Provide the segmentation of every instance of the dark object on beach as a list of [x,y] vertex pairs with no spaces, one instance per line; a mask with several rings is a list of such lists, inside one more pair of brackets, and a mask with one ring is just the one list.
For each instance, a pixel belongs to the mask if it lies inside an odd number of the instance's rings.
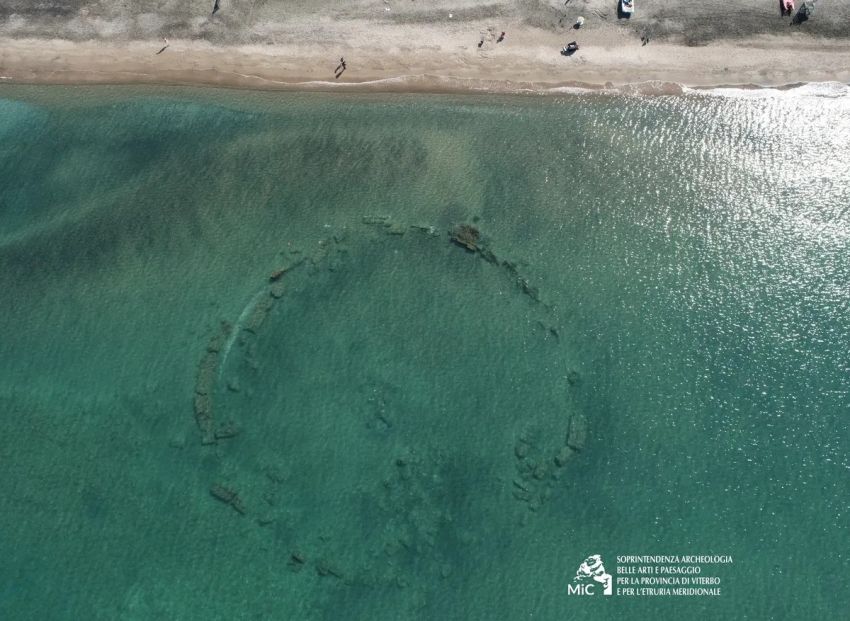
[[245,514],[245,507],[236,491],[223,485],[216,483],[211,486],[210,490],[210,494],[215,498],[221,502],[232,507],[234,510],[243,515]]
[[561,54],[566,56],[570,56],[579,50],[579,46],[575,40],[569,43],[561,50]]
[[219,0],[215,0],[212,12],[212,16],[213,15],[220,10],[220,4]]
[[484,43],[484,39],[481,39],[478,44],[478,48],[480,48],[482,47]]
[[798,25],[808,20],[814,12],[815,2],[813,1],[803,1],[792,20],[792,25],[796,24]]
[[642,46],[643,46],[647,45],[650,41],[650,35],[647,31],[641,35]]
[[618,19],[630,19],[633,14],[635,9],[634,4],[634,0],[619,0],[617,8]]
[[158,55],[164,52],[169,46],[170,45],[167,38],[164,38],[163,41],[165,45],[155,54]]
[[475,252],[479,250],[478,243],[480,236],[480,232],[473,226],[465,224],[460,224],[451,232],[451,240],[456,244],[465,248],[470,251]]
[[503,30],[497,40],[497,43],[499,43],[503,41],[506,35],[506,34]]
[[336,67],[335,72],[335,78],[339,78],[344,71],[346,70],[347,66],[343,56],[342,58],[341,56],[339,65]]

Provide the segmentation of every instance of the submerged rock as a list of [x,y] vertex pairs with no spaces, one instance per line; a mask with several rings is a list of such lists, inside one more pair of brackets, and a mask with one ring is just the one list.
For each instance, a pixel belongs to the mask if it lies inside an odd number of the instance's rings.
[[288,565],[292,571],[297,572],[301,570],[304,566],[307,560],[306,555],[301,551],[295,548],[290,554]]
[[272,298],[278,299],[282,297],[285,291],[285,287],[283,281],[278,281],[271,284],[269,289],[269,293]]
[[519,272],[517,263],[506,260],[502,260],[501,264],[504,269],[511,275],[518,278]]
[[455,227],[455,228],[451,233],[451,238],[452,242],[465,248],[470,251],[475,252],[478,250],[478,245],[480,237],[480,232],[473,226],[466,224],[462,224]]
[[426,234],[429,236],[434,237],[438,236],[438,231],[434,226],[426,225],[421,225],[413,224],[410,228],[421,232]]
[[581,451],[585,446],[587,435],[587,422],[584,416],[575,413],[570,420],[566,441],[567,446],[577,451]]
[[563,446],[556,455],[554,459],[555,464],[559,467],[563,467],[575,454],[575,450],[569,446]]
[[540,301],[539,294],[539,290],[535,287],[531,286],[529,282],[526,278],[518,278],[517,283],[521,290],[535,301],[538,302]]
[[231,506],[234,510],[243,515],[245,514],[245,507],[237,491],[222,484],[215,483],[211,486],[210,493],[214,498],[227,505]]
[[316,563],[316,569],[318,574],[323,577],[331,576],[339,579],[343,579],[343,572],[330,561],[326,559],[319,559]]
[[275,464],[271,464],[264,467],[263,471],[268,479],[274,483],[279,484],[283,483],[287,480],[288,476],[287,472],[281,467]]
[[222,321],[219,332],[210,339],[207,346],[207,351],[213,353],[217,353],[221,351],[232,331],[232,327],[227,321]]
[[486,261],[494,265],[498,264],[498,257],[490,249],[486,248],[479,248],[479,252],[482,258]]
[[532,493],[526,490],[518,489],[514,489],[512,493],[515,498],[523,502],[527,502],[531,501],[533,497]]
[[545,463],[539,463],[534,469],[532,474],[533,474],[534,479],[541,480],[545,479],[548,475],[548,470]]
[[202,359],[199,365],[195,388],[195,393],[202,395],[208,395],[212,393],[215,386],[218,363],[218,353],[209,350]]
[[202,444],[215,444],[215,439],[214,421],[212,413],[212,401],[208,395],[196,394],[194,400],[194,409],[196,422],[202,434]]
[[241,430],[235,423],[229,422],[218,428],[215,432],[215,437],[217,440],[222,439],[230,439],[235,437],[240,434]]
[[256,304],[249,317],[244,329],[249,332],[256,333],[262,325],[275,302],[275,297],[270,294],[261,298]]
[[528,454],[530,449],[529,444],[522,440],[517,442],[514,448],[514,453],[518,459],[524,459]]

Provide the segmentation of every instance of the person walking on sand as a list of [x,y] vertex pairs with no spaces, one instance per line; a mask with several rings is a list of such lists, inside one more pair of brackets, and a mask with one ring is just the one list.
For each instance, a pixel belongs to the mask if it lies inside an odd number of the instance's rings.
[[164,46],[155,54],[157,55],[161,54],[163,52],[169,47],[169,43],[167,38],[163,38]]
[[501,43],[505,38],[506,34],[503,30],[497,40],[497,43]]

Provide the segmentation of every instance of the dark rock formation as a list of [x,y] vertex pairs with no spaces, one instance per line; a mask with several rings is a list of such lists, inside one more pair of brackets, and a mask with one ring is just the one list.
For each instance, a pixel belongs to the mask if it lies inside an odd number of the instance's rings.
[[215,483],[211,486],[210,493],[213,497],[223,503],[232,507],[237,513],[244,515],[246,512],[245,507],[237,491],[222,484]]
[[452,242],[472,252],[477,252],[479,249],[479,245],[480,234],[479,230],[472,226],[467,224],[460,224],[454,228],[450,235]]

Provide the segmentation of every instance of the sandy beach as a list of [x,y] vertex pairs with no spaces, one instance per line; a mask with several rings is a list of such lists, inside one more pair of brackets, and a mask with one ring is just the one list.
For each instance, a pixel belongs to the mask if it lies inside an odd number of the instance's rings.
[[[181,4],[159,0],[144,0],[119,9],[106,2],[63,3],[51,9],[48,3],[7,3],[0,11],[0,80],[15,83],[139,83],[212,85],[266,89],[418,91],[543,91],[571,86],[591,88],[632,85],[643,91],[675,92],[679,85],[700,87],[723,85],[772,86],[825,81],[850,82],[850,6],[829,0],[820,0],[815,15],[804,24],[792,25],[790,17],[780,15],[778,1],[745,0],[731,4],[640,0],[631,19],[622,17],[614,0],[563,0],[501,3],[404,0],[306,3],[268,0],[221,1],[218,13],[211,15],[212,2],[194,0]],[[579,41],[580,51],[568,57],[560,54],[561,47],[571,40]],[[340,56],[346,59],[346,70],[336,76]],[[581,29],[572,28],[579,15],[586,19]]]

